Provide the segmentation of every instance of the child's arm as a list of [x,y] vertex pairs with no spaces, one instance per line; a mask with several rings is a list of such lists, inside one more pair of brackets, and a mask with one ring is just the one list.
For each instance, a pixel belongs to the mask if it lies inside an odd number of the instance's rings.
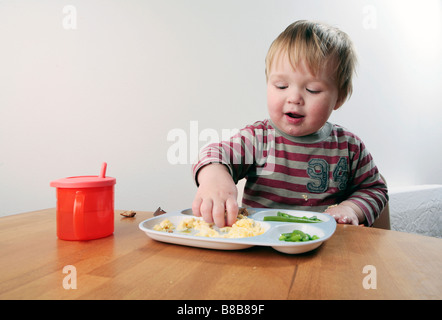
[[[245,127],[227,141],[222,141],[219,143],[213,143],[205,147],[200,153],[198,162],[192,166],[192,170],[198,189],[193,202],[192,208],[194,215],[203,217],[206,222],[215,222],[216,226],[223,227],[226,223],[230,226],[235,222],[238,214],[237,192],[236,183],[247,175],[250,169],[256,166],[255,158],[259,155],[259,159],[262,163],[264,153],[268,153],[267,149],[272,145],[264,141],[268,135],[267,133],[268,127],[267,123],[261,122],[256,122],[255,124]],[[255,145],[258,145],[260,152],[256,151]],[[227,211],[227,217],[224,216]]]
[[[237,188],[226,166],[218,163],[212,163],[201,168],[198,172],[197,179],[199,186],[192,205],[192,211],[195,216],[202,216],[205,221],[209,223],[213,222],[219,227],[224,227],[226,224],[230,226],[235,222],[238,214],[237,193]],[[225,212],[227,212],[227,217],[225,216]]]
[[348,132],[347,138],[352,150],[350,158],[347,189],[348,197],[337,206],[329,208],[325,212],[335,217],[337,223],[358,224],[363,224],[370,227],[379,216],[388,201],[388,188],[375,163],[371,155],[360,138]]

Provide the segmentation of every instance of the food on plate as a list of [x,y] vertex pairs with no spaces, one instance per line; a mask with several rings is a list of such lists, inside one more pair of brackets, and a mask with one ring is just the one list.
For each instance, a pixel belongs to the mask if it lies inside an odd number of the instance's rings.
[[175,229],[175,227],[172,222],[168,219],[164,219],[160,224],[155,225],[153,229],[157,231],[173,232],[173,229]]
[[273,221],[284,222],[305,223],[313,223],[324,222],[315,216],[309,217],[304,216],[302,217],[298,217],[281,212],[278,211],[276,216],[266,216],[262,219],[265,221]]
[[307,233],[305,233],[299,230],[294,230],[290,233],[283,233],[279,238],[280,241],[295,242],[302,242],[315,240],[320,238],[316,235],[311,236]]
[[176,232],[195,235],[195,236],[225,238],[241,238],[255,236],[265,233],[265,230],[260,223],[252,219],[242,215],[239,215],[237,221],[230,227],[217,228],[214,224],[205,222],[202,218],[192,217],[182,219],[176,228],[168,219],[163,220],[161,223],[154,226],[154,230],[170,232]]
[[221,237],[230,238],[239,238],[256,236],[264,233],[265,231],[259,222],[247,217],[243,217],[239,219],[230,227],[225,227],[220,229],[221,232],[225,232]]
[[192,218],[187,218],[182,220],[178,226],[176,230],[180,232],[184,232],[189,233],[193,231],[191,230],[198,230],[199,232],[195,234],[196,236],[215,237],[219,236],[219,234],[216,230],[212,228],[212,224],[210,224],[201,219],[196,219],[198,218],[190,217]]
[[239,208],[238,213],[238,215],[244,216],[248,216],[249,214],[246,208]]

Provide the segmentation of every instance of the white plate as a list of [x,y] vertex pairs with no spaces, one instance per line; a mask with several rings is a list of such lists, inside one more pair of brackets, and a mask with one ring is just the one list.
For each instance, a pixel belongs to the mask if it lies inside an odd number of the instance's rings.
[[[203,248],[223,250],[236,250],[248,248],[254,246],[269,246],[280,252],[291,254],[303,253],[315,249],[332,236],[336,228],[336,223],[334,219],[328,215],[320,213],[305,211],[278,209],[268,209],[246,208],[249,213],[249,217],[259,222],[266,231],[262,234],[257,236],[242,238],[212,238],[197,236],[175,231],[171,233],[153,230],[154,226],[167,218],[176,226],[184,219],[189,218],[192,214],[191,209],[168,213],[142,221],[138,227],[154,240],[176,244]],[[316,216],[324,222],[315,223],[294,223],[267,221],[263,221],[264,216],[275,215],[279,211],[300,217],[307,216],[307,217]],[[283,233],[291,232],[296,229],[312,235],[317,235],[320,239],[304,242],[287,242],[279,240],[279,236]]]

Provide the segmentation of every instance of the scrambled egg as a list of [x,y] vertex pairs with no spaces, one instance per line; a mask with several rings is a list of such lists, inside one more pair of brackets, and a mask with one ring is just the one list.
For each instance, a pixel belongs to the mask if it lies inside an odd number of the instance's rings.
[[[179,232],[190,233],[194,230],[198,231],[193,235],[197,236],[208,237],[231,238],[238,238],[249,237],[263,234],[265,230],[261,227],[260,223],[256,222],[252,219],[243,216],[239,216],[237,221],[230,227],[218,228],[214,227],[214,224],[205,222],[202,218],[196,218],[194,217],[183,219],[175,230]],[[167,218],[159,224],[154,226],[154,230],[160,231],[173,232],[174,226]]]
[[169,219],[165,219],[159,224],[155,225],[153,229],[157,231],[173,232],[173,229],[175,229],[175,227]]

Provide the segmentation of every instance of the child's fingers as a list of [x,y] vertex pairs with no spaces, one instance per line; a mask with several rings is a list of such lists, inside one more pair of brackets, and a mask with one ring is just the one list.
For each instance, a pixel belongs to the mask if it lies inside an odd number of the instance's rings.
[[355,218],[351,220],[351,224],[354,225],[359,226],[359,221],[355,216]]
[[192,204],[192,211],[193,215],[197,217],[201,217],[202,215],[200,210],[201,202],[202,204],[202,199],[199,197],[195,197],[195,198]]
[[206,222],[209,223],[213,223],[213,219],[212,214],[213,203],[212,200],[208,199],[203,199],[200,208],[201,215]]
[[353,219],[347,216],[343,216],[338,219],[337,218],[337,223],[344,224],[359,225],[358,220],[355,218],[353,218]]
[[349,220],[347,216],[343,216],[343,217],[338,218],[337,222],[341,224],[348,224]]
[[213,204],[212,211],[213,221],[217,227],[221,228],[225,226],[225,210],[224,203],[220,202],[216,202]]
[[227,225],[230,226],[231,226],[236,222],[238,213],[238,204],[236,199],[234,198],[230,198],[226,200],[227,221]]

